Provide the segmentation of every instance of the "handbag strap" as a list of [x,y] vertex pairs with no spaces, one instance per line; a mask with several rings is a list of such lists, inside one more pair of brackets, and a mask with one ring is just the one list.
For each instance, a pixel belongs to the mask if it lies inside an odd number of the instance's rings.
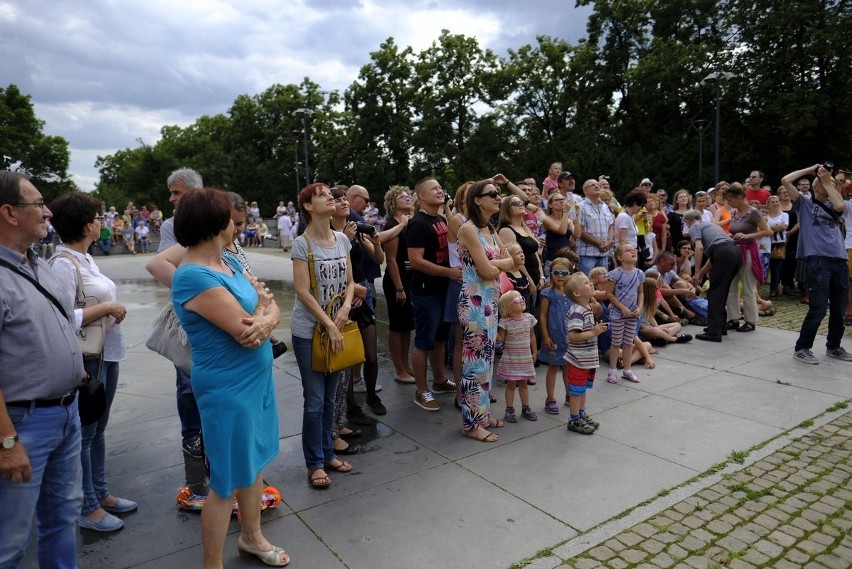
[[13,265],[5,259],[0,258],[0,264],[6,267],[13,272],[25,278],[49,300],[50,300],[63,316],[68,320],[69,320],[68,314],[57,299],[40,283],[36,279],[29,275],[20,271]]
[[85,297],[83,289],[83,283],[80,264],[73,254],[63,251],[62,251],[55,254],[48,262],[52,268],[56,259],[60,257],[68,259],[74,267],[76,272],[76,308],[86,308]]
[[821,201],[814,197],[813,202],[829,214],[835,222],[842,234],[845,240],[846,234],[845,219],[836,211],[834,209],[827,206]]

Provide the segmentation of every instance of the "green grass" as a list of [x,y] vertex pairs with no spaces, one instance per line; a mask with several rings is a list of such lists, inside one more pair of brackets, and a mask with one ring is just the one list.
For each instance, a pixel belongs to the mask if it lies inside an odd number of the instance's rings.
[[827,412],[833,412],[848,408],[848,403],[846,402],[839,402],[831,406],[826,409]]
[[809,428],[814,425],[814,421],[809,419],[802,422],[798,425],[798,428]]
[[729,460],[734,462],[738,464],[743,464],[748,455],[748,451],[732,451],[729,456]]

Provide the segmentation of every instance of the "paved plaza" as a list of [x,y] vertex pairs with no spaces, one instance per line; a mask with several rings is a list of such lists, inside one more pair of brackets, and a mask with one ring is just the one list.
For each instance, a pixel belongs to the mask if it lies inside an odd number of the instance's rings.
[[[808,367],[792,360],[792,348],[805,308],[790,299],[775,318],[780,328],[762,326],[752,333],[731,332],[722,344],[695,342],[660,349],[655,370],[636,368],[641,384],[597,382],[589,397],[589,410],[602,425],[592,437],[566,432],[567,410],[500,428],[500,442],[486,445],[460,436],[460,418],[449,396],[438,396],[442,410],[429,414],[413,406],[413,386],[396,384],[385,352],[386,322],[384,300],[380,298],[380,394],[389,412],[365,432],[351,475],[333,474],[329,491],[309,488],[301,450],[302,394],[295,360],[290,352],[274,362],[282,451],[263,476],[282,491],[284,503],[262,515],[266,537],[291,553],[293,568],[346,569],[627,567],[815,567],[852,567],[850,463],[852,364],[825,358],[821,337],[814,349],[821,365]],[[145,347],[151,321],[169,297],[144,271],[145,255],[98,257],[99,268],[119,284],[119,300],[129,308],[123,328],[128,351],[107,433],[108,468],[111,492],[140,502],[138,511],[125,517],[125,528],[114,535],[80,532],[80,568],[187,568],[201,565],[199,514],[177,510],[174,497],[184,478],[172,365]],[[253,269],[276,292],[285,317],[276,333],[289,344],[289,309],[293,299],[290,258],[276,250],[249,250]],[[226,545],[225,567],[262,567],[258,560],[239,556],[234,546],[239,524],[233,520]],[[544,404],[544,367],[530,397],[538,409]],[[497,385],[493,412],[503,417],[503,389]],[[35,567],[34,556],[28,555],[26,567]]]

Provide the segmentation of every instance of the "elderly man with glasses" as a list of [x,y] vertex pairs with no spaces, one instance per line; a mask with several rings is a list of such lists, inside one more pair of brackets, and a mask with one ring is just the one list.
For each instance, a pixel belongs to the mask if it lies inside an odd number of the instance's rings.
[[593,179],[584,181],[583,188],[585,199],[581,201],[579,216],[579,223],[582,229],[577,246],[577,252],[580,258],[579,267],[581,271],[587,275],[594,267],[601,267],[608,268],[610,250],[614,243],[614,219],[608,206],[600,200],[600,187],[599,182]]
[[17,567],[21,565],[35,518],[38,530],[38,557],[40,567],[77,568],[77,520],[82,507],[81,429],[75,389],[83,376],[83,357],[75,334],[73,295],[63,287],[46,262],[38,257],[29,246],[45,236],[51,213],[39,192],[26,175],[0,170],[0,307],[0,432],[0,502],[3,512],[0,520],[0,567]]

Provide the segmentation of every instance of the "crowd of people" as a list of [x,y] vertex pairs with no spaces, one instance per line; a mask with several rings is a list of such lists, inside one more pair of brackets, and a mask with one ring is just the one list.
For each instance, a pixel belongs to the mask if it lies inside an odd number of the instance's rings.
[[[375,280],[381,277],[388,318],[387,348],[395,382],[413,385],[412,404],[426,412],[440,411],[439,396],[455,399],[461,435],[484,443],[496,442],[507,423],[561,414],[564,396],[568,431],[591,436],[601,425],[586,410],[601,360],[608,363],[607,383],[642,381],[635,365],[654,368],[657,349],[694,340],[721,342],[730,330],[751,334],[779,294],[798,295],[809,307],[792,355],[799,363],[820,364],[812,349],[820,322],[829,314],[826,355],[847,362],[852,356],[840,345],[848,314],[852,237],[846,237],[852,187],[844,172],[829,165],[813,165],[785,175],[775,193],[762,187],[763,174],[754,170],[743,184],[720,182],[705,192],[674,191],[673,202],[646,177],[618,203],[607,176],[585,180],[578,190],[576,176],[554,162],[540,186],[530,177],[513,184],[501,174],[462,184],[450,197],[436,178],[425,177],[412,188],[396,185],[384,193],[384,220],[365,187],[312,183],[299,192],[296,205],[280,203],[276,212],[281,247],[291,253],[296,298],[291,317],[292,346],[304,390],[302,444],[308,487],[322,491],[356,466],[340,457],[358,454],[359,427],[376,422],[357,403],[354,393],[366,393],[366,405],[376,417],[388,412],[379,395]],[[0,335],[0,503],[10,506],[0,521],[0,565],[19,565],[36,516],[41,565],[76,566],[76,528],[110,533],[123,527],[120,515],[138,508],[134,501],[112,495],[107,485],[105,435],[124,351],[120,325],[126,314],[113,282],[101,273],[89,251],[95,241],[113,241],[105,231],[134,225],[134,210],[101,212],[99,202],[84,194],[64,195],[47,206],[27,176],[0,171]],[[145,266],[158,282],[171,289],[170,313],[191,346],[191,370],[175,362],[177,403],[188,495],[182,506],[200,510],[204,566],[221,568],[228,518],[238,506],[241,528],[236,548],[272,566],[288,565],[290,556],[263,536],[259,519],[264,495],[263,469],[278,455],[278,415],[271,363],[288,349],[273,333],[282,314],[269,287],[256,279],[242,245],[263,245],[260,211],[234,193],[205,187],[198,172],[182,167],[166,180],[175,217],[139,213],[136,226],[160,232],[159,250]],[[334,354],[346,350],[340,329],[350,321],[358,324],[365,362],[342,371],[319,371],[312,339],[322,333]],[[106,403],[98,418],[80,425],[77,389],[85,373],[104,382]],[[84,358],[78,339],[81,329],[100,320],[107,331],[100,355]],[[52,230],[62,239],[48,265],[35,252]],[[532,402],[530,389],[544,365],[545,400]],[[498,384],[503,387],[504,410],[494,411]],[[694,337],[683,330],[690,323],[704,328]],[[83,291],[97,302],[77,302]],[[757,291],[769,281],[768,299]]]

